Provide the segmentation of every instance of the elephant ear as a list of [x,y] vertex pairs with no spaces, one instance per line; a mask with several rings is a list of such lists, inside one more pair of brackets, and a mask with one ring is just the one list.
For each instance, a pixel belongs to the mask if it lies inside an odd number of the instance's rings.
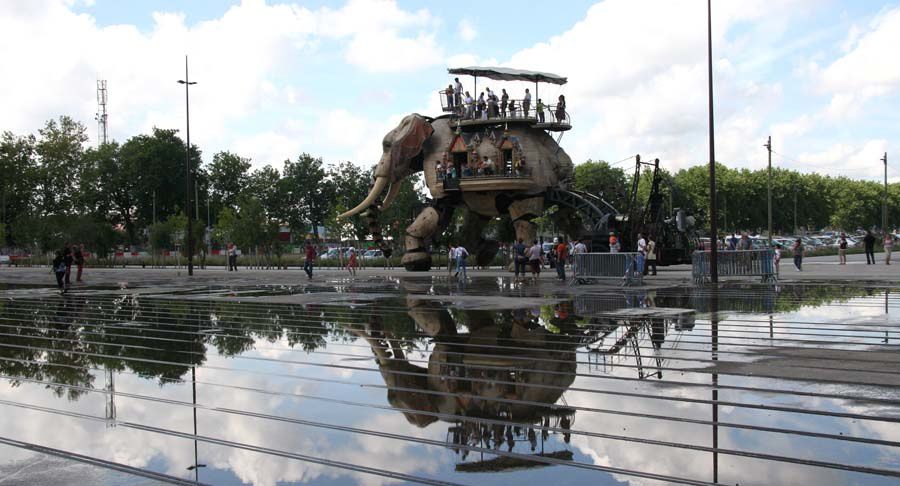
[[[409,123],[405,124],[397,134],[395,139],[391,147],[391,167],[396,169],[409,166],[405,162],[410,160],[418,155],[421,151],[426,140],[433,134],[434,130],[430,123],[423,117],[419,115],[410,117]],[[394,174],[394,181],[401,178],[407,174]]]

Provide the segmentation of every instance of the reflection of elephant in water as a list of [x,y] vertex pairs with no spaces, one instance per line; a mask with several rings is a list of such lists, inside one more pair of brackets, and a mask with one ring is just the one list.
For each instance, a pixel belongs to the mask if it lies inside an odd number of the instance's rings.
[[[424,171],[424,179],[434,201],[431,206],[422,211],[406,231],[405,245],[406,249],[402,262],[407,270],[428,270],[432,264],[428,249],[431,239],[448,225],[455,208],[466,207],[472,217],[467,218],[464,243],[480,265],[487,264],[496,252],[497,244],[481,238],[481,231],[491,218],[508,213],[515,227],[517,237],[529,242],[535,238],[536,229],[531,220],[543,213],[544,193],[549,188],[562,185],[573,176],[573,166],[569,157],[549,134],[542,130],[521,124],[487,127],[478,132],[462,132],[451,129],[449,118],[430,119],[413,113],[404,118],[398,126],[386,135],[383,142],[384,152],[374,172],[374,183],[367,198],[341,217],[346,217],[366,211],[374,239],[381,244],[380,226],[377,221],[378,213],[390,204],[400,187],[402,179],[413,173]],[[438,166],[448,167],[452,163],[457,171],[470,170],[490,159],[493,177],[470,177],[456,180],[459,184],[445,184]],[[378,199],[386,188],[388,193],[383,200]]]
[[[495,321],[496,312],[466,311],[460,320],[468,327],[469,333],[457,333],[457,324],[447,309],[424,306],[415,306],[408,312],[420,330],[431,337],[433,345],[426,368],[410,363],[400,341],[392,332],[385,329],[377,317],[372,320],[366,330],[355,328],[350,331],[366,340],[372,349],[388,389],[388,399],[391,405],[402,410],[409,422],[422,428],[440,419],[457,424],[451,430],[456,444],[475,444],[487,434],[495,447],[505,442],[512,448],[515,434],[527,435],[534,446],[535,432],[531,427],[535,424],[549,426],[552,418],[562,429],[568,429],[574,411],[565,407],[553,407],[574,380],[576,369],[575,348],[580,345],[577,339],[562,339],[539,326],[524,312],[506,322]],[[502,421],[509,425],[484,425],[474,421],[465,421],[461,417]]]

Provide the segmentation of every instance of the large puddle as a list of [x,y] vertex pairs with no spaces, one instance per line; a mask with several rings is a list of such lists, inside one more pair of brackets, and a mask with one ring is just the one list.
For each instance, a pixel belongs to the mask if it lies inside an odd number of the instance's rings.
[[[900,471],[900,358],[897,354],[898,301],[891,289],[844,286],[731,287],[716,291],[688,288],[580,291],[577,295],[499,279],[483,279],[462,287],[444,278],[319,282],[315,286],[237,287],[159,289],[89,288],[61,296],[44,289],[11,288],[0,293],[0,482],[56,484],[145,484],[130,467],[157,474],[151,481],[180,479],[213,484],[382,484],[409,483],[508,484],[523,481],[562,484],[676,483],[777,484],[896,484]],[[47,480],[48,472],[72,466],[73,475]]]

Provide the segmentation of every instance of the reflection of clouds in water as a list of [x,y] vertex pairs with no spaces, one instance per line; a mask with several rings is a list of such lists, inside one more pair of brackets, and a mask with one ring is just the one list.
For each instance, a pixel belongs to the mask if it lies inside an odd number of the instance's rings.
[[[416,443],[359,434],[334,432],[280,422],[198,409],[198,434],[306,455],[417,475],[433,473],[451,460],[445,449],[425,446]],[[104,423],[18,408],[3,406],[0,428],[9,437],[144,468],[152,463],[161,465],[164,473],[180,477],[194,477],[184,468],[193,463],[193,441],[122,427],[107,429]],[[397,480],[239,449],[200,443],[200,461],[211,468],[231,470],[242,482],[265,486],[273,486],[281,482],[310,481],[323,477],[372,485],[395,483]],[[299,399],[205,386],[198,386],[198,404],[306,419],[316,403]],[[116,403],[119,420],[191,433],[193,429],[192,408],[118,396]],[[40,385],[24,383],[17,388],[0,387],[0,399],[44,406],[102,417],[105,409],[104,394],[88,392],[75,402],[56,399]],[[333,416],[330,422],[345,422],[356,418],[359,423],[348,425],[378,431],[402,431],[406,435],[442,441],[447,430],[439,426],[422,429],[410,427],[402,413],[343,408],[337,411],[350,413]],[[198,368],[197,379],[243,387],[309,394],[321,384],[246,373],[234,373]],[[125,373],[116,377],[117,391],[191,402],[191,382],[161,386]],[[4,463],[27,458],[31,453],[14,448],[15,453],[3,457]],[[313,374],[310,366],[292,365],[280,371]],[[288,348],[284,340],[273,343],[257,339],[257,346]],[[385,394],[380,390],[373,394],[366,393],[367,398],[383,404]],[[363,347],[354,349],[354,354],[371,357],[371,350]],[[102,386],[103,375],[96,377],[96,384]],[[321,374],[333,375],[322,368],[315,368]]]

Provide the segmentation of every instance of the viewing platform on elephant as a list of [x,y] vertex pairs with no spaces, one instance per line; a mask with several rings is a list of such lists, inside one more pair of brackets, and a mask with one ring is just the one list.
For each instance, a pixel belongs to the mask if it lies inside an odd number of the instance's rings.
[[[451,115],[451,127],[461,129],[478,129],[488,126],[523,124],[531,127],[554,132],[566,131],[572,128],[571,118],[566,110],[565,95],[559,95],[555,104],[545,104],[540,97],[538,89],[541,82],[562,85],[568,82],[566,78],[549,73],[498,67],[466,67],[448,69],[449,74],[461,74],[474,76],[474,87],[471,93],[465,89],[459,78],[455,78],[455,83],[438,92],[442,111]],[[478,76],[494,80],[507,81],[525,81],[534,83],[534,95],[526,88],[522,97],[512,98],[503,87],[498,93],[487,86],[482,93],[478,91]]]
[[526,175],[492,175],[488,176],[482,176],[455,178],[446,178],[442,179],[444,191],[453,192],[457,191],[464,192],[507,191],[514,191],[527,190],[533,187],[535,183],[533,179]]

